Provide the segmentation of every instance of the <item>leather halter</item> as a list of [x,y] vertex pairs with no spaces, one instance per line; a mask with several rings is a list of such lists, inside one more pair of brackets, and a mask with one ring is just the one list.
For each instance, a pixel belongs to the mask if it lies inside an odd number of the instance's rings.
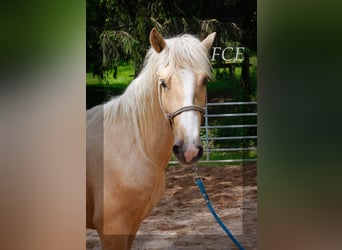
[[163,88],[159,82],[158,84],[158,96],[160,107],[165,117],[169,120],[171,128],[173,127],[172,124],[173,119],[180,114],[187,111],[195,111],[200,112],[202,116],[204,115],[206,110],[205,107],[204,107],[197,105],[193,105],[185,106],[171,113],[166,112],[162,103],[161,92],[161,88]]

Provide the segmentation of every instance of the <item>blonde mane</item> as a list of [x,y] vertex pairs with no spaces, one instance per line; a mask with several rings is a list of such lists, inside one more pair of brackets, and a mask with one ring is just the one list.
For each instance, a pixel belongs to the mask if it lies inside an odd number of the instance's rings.
[[205,73],[210,77],[212,76],[211,71],[212,71],[210,62],[208,58],[207,51],[200,41],[196,38],[190,35],[185,35],[165,40],[167,45],[161,53],[157,53],[152,47],[148,51],[145,59],[144,66],[137,78],[133,80],[122,95],[111,100],[104,105],[104,122],[124,121],[127,127],[132,131],[132,135],[135,135],[137,143],[146,157],[147,150],[146,138],[153,133],[157,124],[161,122],[158,118],[157,114],[161,112],[160,109],[157,95],[158,79],[158,72],[163,68],[170,65],[173,70],[184,68]]

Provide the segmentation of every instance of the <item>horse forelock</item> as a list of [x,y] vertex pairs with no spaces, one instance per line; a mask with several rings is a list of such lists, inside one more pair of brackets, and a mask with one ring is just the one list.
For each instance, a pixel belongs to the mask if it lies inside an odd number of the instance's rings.
[[[167,66],[174,70],[182,68],[188,69],[192,71],[197,71],[206,74],[210,77],[212,77],[212,68],[207,54],[207,50],[199,40],[193,36],[187,34],[182,36],[166,39],[166,43],[167,45],[161,53],[157,53],[152,49],[150,49],[147,55],[145,63],[147,66],[149,62],[148,60],[154,61],[157,66],[157,70],[167,67]],[[172,74],[173,70],[169,73]]]

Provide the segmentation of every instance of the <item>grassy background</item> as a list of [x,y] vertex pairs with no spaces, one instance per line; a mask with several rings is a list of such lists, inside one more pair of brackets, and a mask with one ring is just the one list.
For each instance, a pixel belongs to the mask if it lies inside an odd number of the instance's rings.
[[86,76],[86,82],[87,86],[96,85],[100,85],[104,87],[109,87],[109,85],[117,85],[115,84],[124,85],[128,85],[134,78],[134,68],[131,64],[127,63],[123,63],[118,66],[118,70],[117,77],[115,80],[113,76],[114,72],[112,71],[108,72],[106,76],[106,80],[102,80],[102,81],[91,73],[87,73]]

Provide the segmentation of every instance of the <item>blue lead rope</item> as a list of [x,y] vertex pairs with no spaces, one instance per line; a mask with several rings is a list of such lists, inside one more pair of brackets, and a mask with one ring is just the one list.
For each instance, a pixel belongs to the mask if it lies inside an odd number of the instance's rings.
[[212,214],[216,220],[226,233],[229,237],[239,249],[240,250],[245,250],[243,246],[239,243],[239,241],[235,238],[227,227],[216,213],[213,207],[212,206],[208,196],[205,189],[201,178],[199,177],[198,177],[194,179],[199,188],[206,202],[206,204]]

